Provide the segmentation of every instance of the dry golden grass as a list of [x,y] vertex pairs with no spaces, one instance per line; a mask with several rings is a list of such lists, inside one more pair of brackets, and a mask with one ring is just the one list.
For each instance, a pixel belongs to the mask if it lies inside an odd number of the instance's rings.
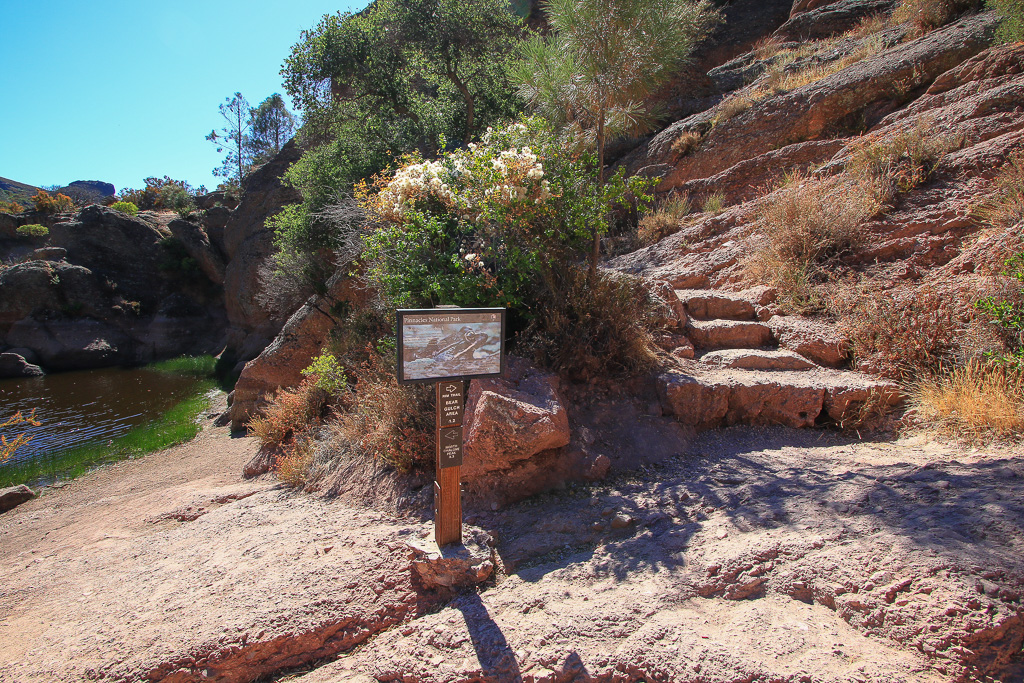
[[823,302],[815,285],[827,279],[827,264],[862,245],[866,237],[862,228],[863,223],[879,211],[880,205],[869,186],[843,175],[820,180],[798,172],[783,188],[776,191],[762,202],[758,210],[759,223],[764,232],[764,238],[745,264],[747,276],[758,282],[770,283],[778,289],[781,303],[788,309],[805,312],[821,308]]
[[721,213],[725,207],[725,195],[719,191],[706,196],[701,206],[702,212],[716,214]]
[[915,125],[899,132],[892,137],[860,144],[854,151],[846,166],[847,172],[871,188],[880,204],[888,204],[899,194],[907,192],[925,183],[933,174],[944,155],[963,147],[964,138],[946,133],[937,133],[928,121],[918,120]]
[[688,194],[672,194],[661,202],[656,209],[641,218],[638,225],[638,239],[641,245],[646,246],[655,243],[668,236],[680,230],[683,218],[692,213],[693,209]]
[[923,424],[949,436],[972,440],[1009,439],[1024,436],[1024,375],[1006,365],[976,361],[946,373],[917,382],[912,388],[911,400],[915,417]]
[[747,110],[753,105],[755,100],[748,96],[744,95],[732,95],[725,99],[717,106],[715,115],[712,122],[712,126],[716,126],[737,116]]
[[902,0],[893,11],[889,21],[891,25],[910,23],[916,28],[919,34],[942,26],[950,22],[964,12],[979,7],[982,3],[978,0]]
[[697,149],[704,138],[701,134],[691,131],[684,131],[671,145],[672,151],[681,157],[685,157]]
[[309,439],[302,438],[284,447],[281,455],[276,459],[275,468],[279,480],[288,486],[295,488],[304,486],[309,478],[309,472],[312,465],[315,451],[313,442]]
[[1018,152],[1009,158],[999,170],[993,180],[994,192],[975,207],[972,213],[992,226],[999,228],[1010,228],[1024,221],[1024,152]]

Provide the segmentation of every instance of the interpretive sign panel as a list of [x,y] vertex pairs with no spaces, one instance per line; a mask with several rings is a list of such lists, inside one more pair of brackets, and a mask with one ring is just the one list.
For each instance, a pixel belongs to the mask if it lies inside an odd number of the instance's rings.
[[505,308],[456,309],[402,309],[397,312],[398,350],[398,380],[402,383],[501,376],[505,368],[504,340],[505,334]]
[[439,430],[438,439],[438,464],[441,469],[450,467],[461,466],[463,459],[463,430],[461,425]]

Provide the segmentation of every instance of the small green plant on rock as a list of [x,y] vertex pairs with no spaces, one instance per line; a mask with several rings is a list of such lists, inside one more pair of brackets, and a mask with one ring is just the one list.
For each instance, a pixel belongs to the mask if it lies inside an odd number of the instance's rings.
[[46,226],[38,224],[26,224],[28,225],[19,226],[16,231],[19,236],[27,238],[46,238],[49,234],[49,230]]
[[133,216],[137,215],[138,211],[138,207],[133,203],[129,201],[117,201],[110,206],[114,210]]

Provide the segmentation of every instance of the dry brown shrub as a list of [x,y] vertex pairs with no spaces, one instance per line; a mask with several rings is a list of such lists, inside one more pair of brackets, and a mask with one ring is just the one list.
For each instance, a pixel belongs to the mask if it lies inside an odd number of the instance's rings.
[[994,193],[976,205],[972,213],[992,226],[1002,228],[1010,228],[1024,221],[1024,152],[1018,152],[1010,157],[997,173],[993,180]]
[[898,194],[907,192],[921,185],[930,178],[943,157],[950,152],[963,147],[964,138],[937,131],[928,121],[918,120],[914,126],[903,130],[891,137],[858,145],[846,165],[847,171],[873,189],[879,202],[885,204],[891,202]]
[[302,487],[307,483],[314,456],[314,443],[312,439],[306,438],[300,438],[283,447],[281,453],[275,460],[275,469],[279,480],[288,486],[295,488]]
[[655,210],[642,217],[638,224],[638,239],[641,245],[645,246],[656,243],[667,236],[679,231],[682,225],[682,220],[692,212],[692,207],[689,196],[685,193],[671,195],[660,203]]
[[1018,438],[1024,435],[1024,374],[1005,365],[980,361],[974,361],[948,372],[926,378],[913,385],[911,395],[914,417],[925,426],[933,428],[946,435],[976,441]]
[[583,269],[572,267],[562,272],[551,274],[545,283],[542,310],[516,342],[519,351],[532,357],[538,366],[548,368],[571,380],[586,380],[598,376],[639,373],[651,367],[654,361],[652,331],[656,321],[655,306],[639,278],[605,273],[592,280]]
[[950,289],[939,289],[931,285],[899,292],[881,289],[875,284],[844,285],[833,291],[829,301],[829,308],[839,319],[839,328],[851,342],[855,362],[860,369],[892,378],[907,380],[941,374],[945,369],[960,366],[991,351],[1001,349],[1002,345],[997,336],[979,313],[974,304],[982,295],[982,285],[973,283]]
[[771,283],[778,289],[783,305],[796,310],[806,310],[819,307],[820,302],[814,286],[826,277],[826,265],[863,244],[865,237],[861,225],[878,212],[879,205],[870,188],[842,176],[819,180],[799,173],[789,184],[771,194],[759,206],[758,219],[765,236],[745,264],[748,276],[758,281]]
[[264,446],[275,446],[301,434],[319,422],[327,397],[326,393],[319,389],[312,378],[307,378],[294,388],[280,390],[272,399],[261,415],[251,418],[248,425],[249,432],[256,437]]
[[365,457],[377,459],[402,472],[431,466],[434,454],[434,413],[431,386],[422,384],[401,385],[396,381],[395,359],[370,346],[366,351],[366,359],[353,370],[355,377],[355,388],[350,408],[338,416],[335,427],[337,433],[345,437],[353,449]]

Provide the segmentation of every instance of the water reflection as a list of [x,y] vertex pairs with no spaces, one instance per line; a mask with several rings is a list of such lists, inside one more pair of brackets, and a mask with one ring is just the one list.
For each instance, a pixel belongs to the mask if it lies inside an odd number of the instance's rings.
[[20,425],[0,432],[9,439],[23,431],[33,437],[32,441],[18,450],[10,462],[23,461],[75,446],[106,441],[118,437],[133,428],[157,418],[176,403],[188,397],[196,383],[196,379],[144,369],[108,368],[55,374],[40,377],[0,380],[0,422],[19,410],[27,414],[34,408],[41,426]]

